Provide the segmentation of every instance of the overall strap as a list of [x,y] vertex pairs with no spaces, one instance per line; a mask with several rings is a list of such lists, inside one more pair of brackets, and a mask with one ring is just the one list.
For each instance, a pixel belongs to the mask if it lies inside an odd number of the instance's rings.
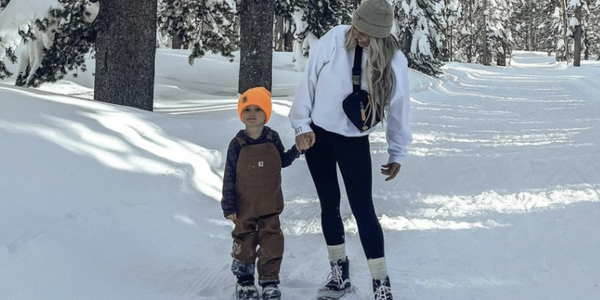
[[353,92],[357,92],[360,91],[361,87],[361,68],[362,58],[363,48],[357,45],[355,48],[354,60],[354,64],[352,70],[352,74]]
[[242,148],[243,147],[246,145],[246,141],[242,138],[240,137],[236,137],[236,139]]
[[[266,136],[266,140],[271,143],[275,142],[274,141],[273,135],[273,131],[269,131]],[[245,147],[247,143],[243,138],[240,137],[236,137],[237,142],[238,142],[243,149],[244,145]]]
[[273,135],[273,131],[270,131],[268,132],[266,137],[267,141],[272,143],[274,142]]

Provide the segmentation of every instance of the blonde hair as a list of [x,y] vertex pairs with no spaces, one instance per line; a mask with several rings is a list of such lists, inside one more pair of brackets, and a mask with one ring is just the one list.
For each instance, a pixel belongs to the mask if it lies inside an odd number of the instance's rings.
[[[390,98],[395,85],[395,76],[392,70],[392,61],[396,52],[399,48],[398,42],[392,34],[384,38],[370,37],[367,61],[364,72],[366,79],[368,89],[371,96],[369,100],[371,107],[375,108],[379,107],[378,114],[383,121],[385,117],[384,110]],[[358,46],[358,42],[353,36],[351,26],[345,36],[345,49],[352,50]],[[366,117],[371,118],[371,125],[375,124],[375,114]]]

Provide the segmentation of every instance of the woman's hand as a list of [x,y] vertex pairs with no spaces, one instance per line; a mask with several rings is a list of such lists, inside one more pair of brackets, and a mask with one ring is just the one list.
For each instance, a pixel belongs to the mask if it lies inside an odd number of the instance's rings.
[[307,132],[296,136],[296,146],[300,151],[307,150],[314,145],[316,138],[315,133],[313,132]]
[[382,167],[381,172],[384,175],[389,176],[384,180],[387,181],[394,179],[399,172],[401,167],[402,166],[398,163],[393,162],[391,163],[380,166]]

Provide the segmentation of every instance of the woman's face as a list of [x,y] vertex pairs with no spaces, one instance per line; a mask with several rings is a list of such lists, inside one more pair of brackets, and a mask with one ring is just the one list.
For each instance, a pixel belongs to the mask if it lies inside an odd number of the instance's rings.
[[368,47],[370,40],[370,36],[364,33],[359,31],[355,26],[352,26],[352,34],[355,39],[357,39],[357,41],[360,47]]

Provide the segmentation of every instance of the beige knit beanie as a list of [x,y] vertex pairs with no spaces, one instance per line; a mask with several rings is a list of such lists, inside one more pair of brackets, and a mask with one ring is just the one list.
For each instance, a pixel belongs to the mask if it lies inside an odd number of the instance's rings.
[[385,0],[368,0],[363,2],[353,14],[352,23],[358,30],[372,37],[384,38],[390,34],[393,22],[393,10],[390,4]]

